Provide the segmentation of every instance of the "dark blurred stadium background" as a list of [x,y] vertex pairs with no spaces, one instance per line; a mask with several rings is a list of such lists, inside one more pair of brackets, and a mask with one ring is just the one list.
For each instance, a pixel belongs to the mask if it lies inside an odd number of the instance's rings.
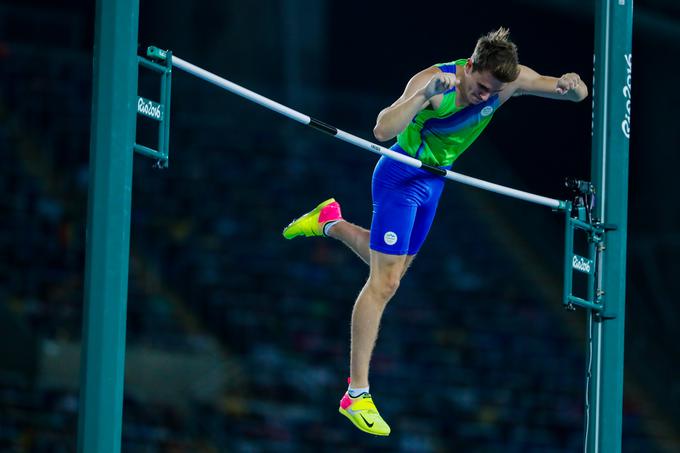
[[[376,156],[305,128],[185,74],[174,73],[169,169],[157,171],[146,157],[135,157],[123,434],[124,452],[378,451],[383,452],[574,452],[582,450],[586,324],[583,312],[568,313],[561,310],[562,218],[546,209],[449,183],[428,241],[386,312],[371,370],[372,390],[394,432],[388,439],[374,439],[355,430],[336,411],[348,371],[349,323],[352,304],[368,270],[350,251],[329,240],[284,241],[279,232],[290,219],[331,195],[341,201],[346,218],[366,226],[371,219],[370,178]],[[91,94],[94,2],[0,0],[0,452],[70,452],[76,449]],[[469,56],[478,36],[500,25],[509,26],[523,63],[552,76],[575,70],[592,86],[593,3],[566,0],[419,4],[312,0],[192,2],[141,0],[139,48],[152,44],[310,115],[370,140],[376,113],[397,98],[411,74],[431,64]],[[680,452],[680,305],[680,211],[677,204],[680,131],[674,124],[680,49],[680,3],[674,0],[639,0],[634,15],[633,116],[630,155],[628,278],[623,452]],[[590,100],[576,105],[522,97],[503,107],[483,137],[456,164],[457,171],[555,198],[566,198],[562,185],[566,176],[590,179]],[[155,90],[155,80],[142,72],[139,90]]]

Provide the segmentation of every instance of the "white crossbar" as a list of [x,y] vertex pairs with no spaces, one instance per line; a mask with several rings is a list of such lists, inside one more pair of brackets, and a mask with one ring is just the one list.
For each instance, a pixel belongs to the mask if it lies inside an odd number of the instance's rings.
[[391,158],[408,165],[425,170],[451,180],[482,189],[559,210],[564,210],[566,202],[526,192],[489,182],[440,168],[428,165],[417,159],[402,154],[360,138],[329,125],[321,122],[279,103],[258,94],[232,82],[194,65],[172,54],[172,66],[180,69],[215,85],[299,122],[327,133],[339,139],[372,152]]

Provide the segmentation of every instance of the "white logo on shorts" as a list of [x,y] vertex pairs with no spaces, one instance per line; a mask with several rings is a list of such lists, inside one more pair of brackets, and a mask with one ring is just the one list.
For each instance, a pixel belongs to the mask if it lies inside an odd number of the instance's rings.
[[489,106],[485,106],[481,111],[481,115],[484,117],[489,116],[493,111],[493,107]]
[[388,245],[394,245],[397,241],[398,237],[397,237],[396,233],[392,232],[393,231],[389,231],[385,233],[384,238],[384,242]]

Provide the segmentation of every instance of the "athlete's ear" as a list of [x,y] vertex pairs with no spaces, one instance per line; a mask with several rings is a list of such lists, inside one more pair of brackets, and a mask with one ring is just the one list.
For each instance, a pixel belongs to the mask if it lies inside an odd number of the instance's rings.
[[465,68],[466,74],[470,74],[472,71],[473,67],[473,63],[471,58],[468,58],[464,67]]

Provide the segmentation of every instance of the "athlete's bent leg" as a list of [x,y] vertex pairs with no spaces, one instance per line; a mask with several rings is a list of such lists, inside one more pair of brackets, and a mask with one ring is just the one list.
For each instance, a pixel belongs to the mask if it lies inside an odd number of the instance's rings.
[[320,203],[317,207],[298,218],[294,219],[283,231],[283,236],[287,239],[292,239],[301,236],[307,237],[326,236],[340,240],[362,259],[368,265],[370,261],[369,252],[369,231],[346,221],[342,217],[339,203],[332,198]]
[[343,220],[338,222],[328,229],[327,235],[342,242],[363,260],[366,264],[370,264],[369,241],[370,231],[359,226]]

